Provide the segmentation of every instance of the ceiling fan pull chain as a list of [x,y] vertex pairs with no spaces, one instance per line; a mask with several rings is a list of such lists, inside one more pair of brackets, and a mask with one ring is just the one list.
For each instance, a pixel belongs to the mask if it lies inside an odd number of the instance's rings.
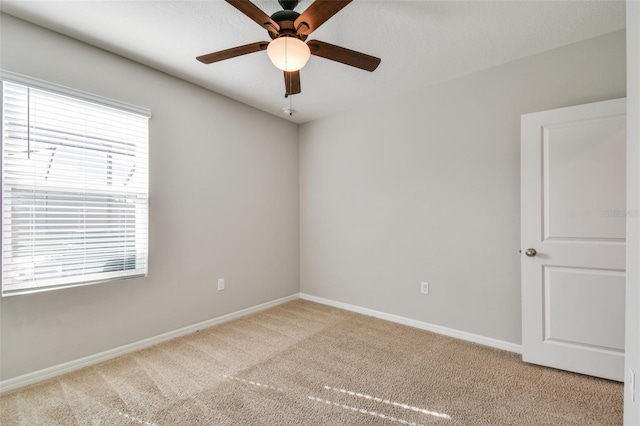
[[289,107],[284,107],[282,108],[283,114],[291,116],[293,115],[292,98],[292,96],[290,95],[284,95],[286,96],[284,97],[289,99]]
[[289,96],[289,116],[292,116],[293,112],[292,103],[292,96]]

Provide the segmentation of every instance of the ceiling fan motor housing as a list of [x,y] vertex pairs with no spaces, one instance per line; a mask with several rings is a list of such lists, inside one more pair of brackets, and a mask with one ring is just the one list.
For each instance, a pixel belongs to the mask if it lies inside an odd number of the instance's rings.
[[294,24],[296,20],[300,15],[299,13],[289,9],[285,9],[276,12],[271,15],[271,19],[276,22],[277,22],[280,27],[279,31],[276,33],[269,31],[269,34],[272,39],[275,39],[281,36],[290,36],[298,38],[304,41],[307,37],[304,35],[298,35],[297,31]]
[[278,0],[278,2],[283,9],[288,10],[293,10],[298,5],[299,1],[300,0]]

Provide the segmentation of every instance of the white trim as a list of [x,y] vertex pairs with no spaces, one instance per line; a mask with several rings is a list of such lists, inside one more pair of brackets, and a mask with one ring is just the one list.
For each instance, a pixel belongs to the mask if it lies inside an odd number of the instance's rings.
[[0,393],[7,392],[89,366],[123,355],[127,354],[179,337],[189,334],[261,311],[299,298],[299,293],[288,296],[228,314],[165,333],[85,357],[5,380],[0,381]]
[[522,350],[521,345],[511,343],[437,325],[344,303],[302,293],[288,296],[208,320],[165,333],[85,357],[5,380],[0,381],[0,393],[7,392],[86,367],[100,363],[116,357],[124,355],[182,336],[252,314],[294,300],[301,299],[318,303],[373,317],[455,338],[480,344],[486,346],[521,354]]
[[148,118],[152,118],[151,110],[112,99],[65,86],[42,80],[13,72],[0,69],[0,80],[28,86],[34,88],[52,92],[63,95],[73,97],[126,111],[135,114]]
[[361,314],[378,318],[400,324],[409,326],[443,335],[503,350],[520,354],[522,353],[522,349],[521,345],[516,344],[483,336],[441,326],[404,317],[373,310],[306,294],[300,292],[300,298],[306,300],[334,307]]

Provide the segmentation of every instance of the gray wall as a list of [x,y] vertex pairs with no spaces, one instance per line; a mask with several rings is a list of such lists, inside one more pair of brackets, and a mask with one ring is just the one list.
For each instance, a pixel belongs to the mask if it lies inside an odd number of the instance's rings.
[[[521,343],[520,276],[520,114],[621,97],[625,97],[625,31],[621,31],[513,62],[393,99],[387,103],[301,125],[300,154],[301,292],[312,295],[517,344]],[[430,282],[430,295],[419,295],[419,281]]]
[[636,0],[627,0],[626,4],[627,22],[627,84],[628,93],[627,172],[627,208],[630,213],[627,217],[627,274],[626,297],[625,362],[625,381],[629,376],[629,368],[635,372],[635,388],[636,394],[635,401],[631,399],[630,385],[625,385],[624,425],[640,425],[640,243],[640,177],[640,3]]
[[[0,38],[1,68],[148,108],[154,113],[150,123],[150,250],[148,277],[44,293],[4,298],[0,300],[1,329],[0,378],[6,379],[99,352],[299,292],[298,159],[298,129],[295,125],[148,68],[2,14]],[[226,278],[226,290],[218,293],[215,281],[220,277]]]

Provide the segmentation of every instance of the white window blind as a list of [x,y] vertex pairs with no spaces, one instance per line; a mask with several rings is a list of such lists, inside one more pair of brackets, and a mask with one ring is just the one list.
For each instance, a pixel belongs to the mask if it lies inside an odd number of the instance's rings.
[[148,229],[148,117],[102,104],[6,81],[2,81],[2,296],[147,275]]

